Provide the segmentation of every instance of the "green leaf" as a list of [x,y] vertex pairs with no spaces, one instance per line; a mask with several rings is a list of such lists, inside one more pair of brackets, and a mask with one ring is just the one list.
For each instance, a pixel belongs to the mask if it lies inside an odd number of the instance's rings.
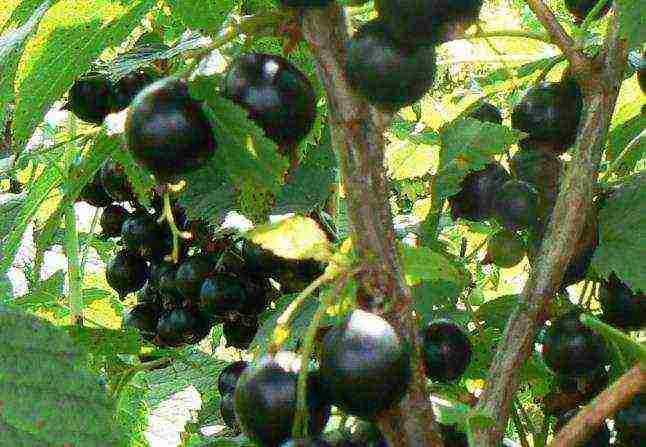
[[[26,201],[27,196],[23,194],[19,195],[7,195],[0,198],[0,235],[4,235],[8,234]],[[3,236],[0,236],[0,240],[2,240]]]
[[13,287],[11,282],[9,278],[5,272],[0,275],[0,302],[5,302],[11,300],[13,296]]
[[21,296],[13,300],[9,304],[19,307],[22,309],[34,311],[43,309],[54,310],[59,310],[63,302],[64,298],[63,291],[64,293],[65,271],[59,270],[46,279],[38,282],[36,288]]
[[455,305],[464,288],[463,285],[450,281],[442,280],[434,280],[432,281],[423,281],[413,288],[414,308],[422,323],[425,324],[437,318],[446,316],[447,309],[455,308]]
[[232,10],[235,4],[234,0],[219,0],[215,2],[199,0],[166,0],[172,10],[189,29],[198,29],[200,32],[215,36],[219,33],[221,26],[227,16]]
[[24,146],[53,103],[63,95],[72,85],[75,79],[87,71],[105,48],[119,45],[152,7],[156,4],[156,0],[135,0],[130,2],[123,15],[107,23],[102,23],[100,18],[94,18],[78,25],[57,27],[52,31],[38,56],[30,59],[26,68],[27,74],[19,86],[13,124],[13,137],[18,150]]
[[603,322],[591,315],[587,314],[582,314],[580,317],[581,322],[610,341],[616,344],[639,360],[642,364],[646,366],[646,348],[642,344],[638,343],[621,331]]
[[464,270],[456,263],[446,256],[427,247],[418,247],[402,246],[402,259],[407,283],[412,286],[418,284],[422,281],[433,281],[442,280],[452,282],[456,284],[461,284],[465,283],[466,278]]
[[3,404],[0,419],[0,445],[12,446],[27,445],[31,446],[52,445],[62,445],[90,447],[94,446],[121,445],[124,436],[114,424],[115,406],[102,389],[97,377],[86,370],[86,352],[76,345],[63,330],[44,321],[16,310],[0,307],[0,356],[3,360],[0,364],[0,400]]
[[442,199],[458,192],[460,183],[469,172],[483,169],[485,165],[491,162],[494,155],[503,153],[513,144],[519,141],[524,134],[519,131],[503,126],[468,118],[466,119],[459,119],[445,126],[441,131],[442,147],[440,153],[440,159],[438,171],[433,183],[433,194]]
[[405,141],[398,144],[391,144],[388,148],[385,155],[387,168],[389,177],[397,180],[410,179],[423,176],[429,172],[436,162],[437,156],[437,147],[417,144],[410,141]]
[[112,158],[124,167],[124,170],[133,189],[140,203],[144,206],[150,208],[151,204],[150,198],[152,190],[156,184],[152,176],[148,170],[138,164],[132,156],[130,152],[121,146],[117,146],[112,152]]
[[113,356],[119,354],[138,354],[141,347],[141,338],[137,332],[132,330],[126,331],[101,328],[70,326],[64,327],[77,344],[93,354],[100,356]]
[[325,233],[313,219],[300,216],[296,216],[272,224],[268,224],[257,227],[245,234],[245,237],[266,249],[283,258],[300,260],[309,259],[325,261],[331,257],[331,245]]
[[316,147],[311,148],[296,170],[292,172],[288,183],[283,186],[276,199],[276,203],[271,214],[302,213],[309,213],[318,206],[323,205],[332,193],[337,173],[337,165],[328,130],[322,142]]
[[5,122],[8,105],[14,98],[14,89],[15,77],[20,59],[24,50],[26,41],[34,33],[43,17],[51,4],[50,0],[44,1],[40,0],[38,8],[30,12],[29,18],[23,25],[16,29],[5,32],[0,37],[0,124]]
[[627,40],[628,45],[628,49],[640,46],[646,41],[646,4],[643,2],[636,2],[632,0],[615,0],[619,12],[620,34],[623,38]]
[[[610,131],[608,137],[608,147],[606,153],[608,160],[612,162],[620,155],[629,143],[630,143],[646,129],[646,115],[641,112],[643,101],[639,100],[623,106],[616,114]],[[636,143],[632,145],[627,154],[622,155],[622,161],[615,171],[616,173],[624,175],[633,171],[636,164],[646,156],[646,137],[642,136]]]
[[606,279],[613,272],[635,292],[646,291],[646,263],[641,261],[646,258],[646,172],[642,172],[626,180],[624,184],[608,199],[606,205],[599,213],[599,244],[595,252],[593,263],[594,269]]
[[505,327],[510,315],[520,303],[521,295],[517,295],[505,295],[489,301],[479,306],[475,313],[475,317],[480,321],[484,322],[487,326],[495,328],[502,331]]

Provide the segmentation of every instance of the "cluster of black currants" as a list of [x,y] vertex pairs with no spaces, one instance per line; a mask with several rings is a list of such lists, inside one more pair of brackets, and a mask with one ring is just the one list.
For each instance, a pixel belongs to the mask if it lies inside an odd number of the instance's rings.
[[[317,363],[309,366],[307,388],[310,439],[289,439],[296,412],[297,398],[297,380],[301,365],[299,356],[292,352],[283,351],[265,356],[253,363],[235,362],[223,370],[219,377],[218,386],[221,397],[221,415],[227,425],[236,430],[242,429],[250,439],[265,447],[292,446],[359,446],[348,439],[334,443],[319,439],[330,415],[330,406],[334,405],[347,414],[372,422],[380,414],[397,404],[406,392],[411,379],[410,360],[410,347],[382,317],[360,310],[354,310],[338,325],[326,328],[316,351]],[[448,382],[458,379],[467,368],[471,357],[472,346],[465,331],[449,320],[432,321],[425,329],[423,335],[427,374],[433,381]],[[467,446],[466,437],[447,425],[443,430],[456,446]],[[382,442],[373,445],[386,445]]]
[[482,0],[464,0],[460,1],[440,0],[377,0],[374,5],[380,17],[365,24],[357,31],[348,44],[347,58],[345,72],[349,84],[375,106],[388,111],[393,111],[416,102],[433,86],[436,70],[436,56],[435,45],[450,39],[451,31],[459,24],[468,24],[477,21],[482,5]]

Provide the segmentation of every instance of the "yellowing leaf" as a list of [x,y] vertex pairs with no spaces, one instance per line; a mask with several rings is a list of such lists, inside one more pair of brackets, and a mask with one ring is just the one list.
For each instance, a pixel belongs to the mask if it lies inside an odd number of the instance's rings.
[[389,176],[399,180],[420,177],[427,173],[437,165],[439,148],[426,145],[417,145],[410,142],[398,142],[388,146],[386,153],[386,164]]
[[325,234],[313,219],[300,216],[296,216],[273,224],[264,225],[250,231],[246,237],[266,249],[283,258],[300,260],[307,259],[313,259],[321,261],[329,260],[331,256],[330,244]]

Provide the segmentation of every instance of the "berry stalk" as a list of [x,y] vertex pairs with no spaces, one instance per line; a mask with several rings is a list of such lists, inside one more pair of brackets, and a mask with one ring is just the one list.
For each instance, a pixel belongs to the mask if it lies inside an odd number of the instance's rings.
[[[70,203],[65,213],[65,223],[66,227],[65,240],[65,248],[68,265],[68,296],[72,320],[72,324],[83,325],[83,310],[84,306],[81,288],[82,279],[79,255],[79,247],[74,203]],[[75,152],[75,146],[73,142],[77,130],[76,119],[74,115],[70,113],[69,122],[69,131],[71,138],[67,147],[66,156],[66,163],[67,173],[71,172],[72,164]]]

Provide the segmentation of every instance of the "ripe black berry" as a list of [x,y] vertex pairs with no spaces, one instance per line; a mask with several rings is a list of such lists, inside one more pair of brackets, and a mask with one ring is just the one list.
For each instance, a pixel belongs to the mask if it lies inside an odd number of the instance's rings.
[[218,391],[221,396],[234,393],[239,378],[243,371],[247,368],[248,364],[246,361],[237,361],[230,364],[221,371],[218,377]]
[[513,127],[529,134],[530,138],[536,141],[550,143],[557,145],[565,150],[574,143],[582,111],[582,95],[577,83],[571,79],[555,83],[545,83],[529,90],[525,96],[514,108],[512,115],[512,123]]
[[440,40],[441,34],[440,30],[443,25],[449,22],[463,22],[470,23],[477,20],[483,1],[477,0],[375,0],[375,7],[379,14],[399,40],[403,43],[435,44]]
[[483,102],[473,110],[471,112],[468,117],[484,122],[488,122],[501,125],[503,120],[502,115],[500,111],[497,107],[492,104],[487,102]]
[[145,257],[156,260],[171,252],[171,244],[170,239],[167,234],[168,229],[165,225],[161,225],[157,223],[154,217],[144,212],[140,212],[126,219],[121,228],[121,238],[122,242],[130,251],[138,253]]
[[79,201],[84,201],[90,205],[101,208],[110,205],[114,200],[108,195],[100,181],[100,173],[97,173],[92,180],[85,185],[81,191],[78,198]]
[[151,269],[151,279],[150,279],[152,286],[158,290],[163,295],[179,295],[176,285],[176,277],[177,265],[166,262],[160,262],[162,263],[152,264]]
[[355,90],[364,96],[374,105],[386,110],[394,110],[418,102],[431,87],[434,81],[436,70],[436,54],[433,46],[425,46],[417,48],[408,48],[400,46],[393,41],[384,23],[376,19],[363,25],[350,40],[345,71],[348,81]]
[[280,145],[290,145],[299,142],[311,129],[316,116],[316,98],[312,86],[307,78],[294,66],[282,57],[268,54],[250,53],[241,56],[232,63],[225,76],[222,88],[222,94],[247,110],[250,118],[263,128],[267,136]]
[[482,170],[469,173],[462,181],[460,192],[449,198],[449,202],[451,206],[451,214],[454,219],[462,218],[474,221],[482,221],[492,216],[494,211],[494,199],[496,194],[503,184],[508,181],[511,177],[500,164],[495,162],[489,164]]
[[129,328],[136,329],[145,340],[151,341],[156,335],[158,322],[161,315],[161,308],[155,304],[147,303],[145,304],[138,304],[128,311],[125,315],[123,321],[123,328]]
[[510,161],[510,166],[512,174],[519,180],[529,183],[535,186],[541,196],[549,203],[555,202],[559,187],[560,180],[563,170],[563,162],[552,152],[543,150],[537,145],[530,144],[516,152]]
[[224,316],[227,312],[240,311],[247,299],[247,294],[243,285],[236,278],[226,274],[217,274],[212,278],[207,279],[203,282],[200,294],[200,303],[205,312],[209,315],[220,316]]
[[600,291],[600,301],[604,319],[610,324],[626,330],[639,330],[646,327],[646,293],[637,294],[624,284],[613,274],[608,282],[602,284]]
[[102,231],[102,235],[105,237],[117,237],[121,235],[121,229],[124,222],[131,214],[126,209],[119,205],[109,205],[104,210],[101,216],[100,223]]
[[646,394],[640,394],[634,397],[630,405],[616,413],[615,420],[615,427],[617,431],[618,437],[623,446],[643,446],[646,442]]
[[606,351],[603,339],[582,324],[579,320],[579,312],[575,311],[566,315],[555,321],[547,328],[543,345],[543,358],[548,367],[558,374],[569,376],[582,376],[605,364],[606,356]]
[[517,180],[511,180],[502,185],[501,189],[496,193],[495,204],[496,215],[499,219],[502,225],[509,230],[514,231],[525,229],[535,225],[538,220],[538,194],[536,189],[529,183]]
[[[583,22],[587,16],[593,9],[598,2],[597,0],[565,0],[565,4],[569,12],[575,17],[577,22]],[[606,14],[610,8],[611,2],[608,1],[595,19],[600,17]]]
[[166,78],[152,84],[139,93],[131,103],[126,124],[127,145],[134,158],[149,169],[159,181],[165,182],[197,169],[204,165],[212,156],[216,148],[212,127],[200,103],[191,98],[186,83],[174,78]]
[[501,230],[491,237],[487,245],[487,254],[485,259],[489,262],[501,268],[509,268],[514,266],[521,262],[525,255],[525,245],[522,239],[515,233],[508,230]]
[[83,79],[77,80],[70,89],[67,108],[79,118],[84,121],[96,124],[102,124],[106,116],[111,112],[113,105],[113,98],[112,83],[107,77],[97,74],[93,74]]
[[198,342],[208,335],[210,329],[206,320],[201,314],[182,308],[177,308],[161,316],[157,326],[157,332],[159,340],[163,346],[168,346],[175,347],[187,344],[193,344]]
[[[581,447],[606,447],[610,446],[610,439],[611,437],[610,432],[604,422],[601,428],[590,437],[585,443],[581,444]],[[558,418],[556,423],[555,430],[559,431],[577,414],[579,410],[575,408],[565,413]]]
[[411,376],[408,349],[390,324],[379,316],[355,309],[347,318],[344,323],[331,329],[322,341],[320,364],[322,382],[333,403],[348,413],[366,418],[372,418],[382,411],[396,405],[405,393]]
[[226,340],[226,346],[244,350],[244,349],[248,349],[258,330],[258,320],[254,316],[249,318],[245,318],[246,321],[228,321],[223,324],[223,333]]
[[121,79],[114,84],[114,111],[121,111],[128,107],[137,94],[147,86],[153,82],[153,78],[149,74],[142,72],[136,71],[122,77]]
[[138,255],[122,250],[109,262],[106,268],[106,279],[109,285],[119,294],[120,298],[124,298],[125,296],[142,288],[148,279],[148,268],[145,259]]
[[637,75],[639,84],[641,88],[642,92],[646,94],[646,55],[642,55],[640,59],[639,66],[637,70]]
[[185,298],[198,300],[204,282],[213,269],[212,265],[206,258],[199,256],[195,256],[188,259],[179,265],[176,274],[176,286],[178,290]]
[[129,180],[123,167],[119,164],[111,160],[107,160],[101,167],[100,174],[101,183],[106,193],[116,202],[135,202],[136,200]]
[[137,294],[137,302],[140,304],[161,304],[161,299],[159,291],[152,286],[150,278],[149,279],[141,290]]
[[240,429],[235,413],[234,403],[234,399],[231,394],[227,394],[222,396],[220,402],[220,414],[226,426],[238,432]]
[[559,388],[562,392],[570,394],[575,393],[580,396],[579,404],[585,404],[596,396],[608,386],[609,382],[609,377],[607,371],[602,366],[589,373],[580,377],[558,376],[558,382]]
[[[289,438],[296,409],[296,396],[297,378],[300,367],[299,357],[290,352],[280,352],[274,355],[268,355],[251,365],[242,373],[235,391],[235,412],[244,431],[251,440],[268,447],[276,447]],[[318,382],[317,372],[313,371],[308,376],[308,390],[307,395],[309,415],[309,433],[314,436],[320,434],[325,426],[330,414],[330,407],[323,395]]]
[[470,362],[472,351],[472,346],[468,336],[464,330],[459,326],[452,322],[447,320],[438,320],[430,323],[423,332],[424,350],[424,357],[427,376],[431,379],[436,381],[445,382],[453,381],[461,376],[466,370]]

